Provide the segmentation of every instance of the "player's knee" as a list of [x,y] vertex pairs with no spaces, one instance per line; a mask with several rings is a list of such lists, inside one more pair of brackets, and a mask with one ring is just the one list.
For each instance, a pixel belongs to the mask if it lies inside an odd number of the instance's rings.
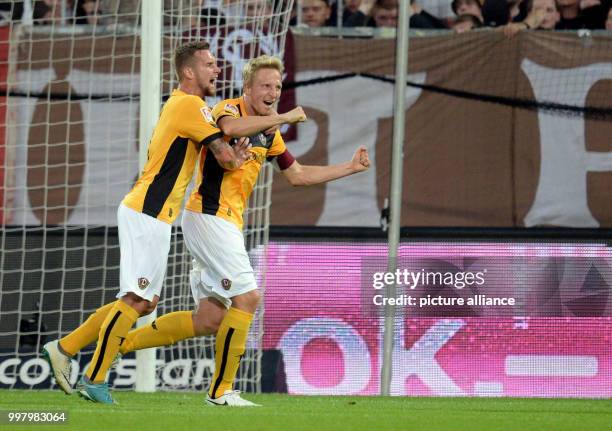
[[193,316],[194,331],[197,336],[211,335],[216,334],[223,318],[223,315],[215,313],[209,314],[198,313],[196,312]]
[[246,311],[250,313],[254,313],[261,299],[261,295],[258,289],[255,289],[245,293],[232,298],[232,306],[241,310]]
[[145,301],[145,308],[141,315],[142,316],[148,315],[152,313],[156,308],[159,298],[160,297],[155,296],[152,301]]
[[159,298],[158,296],[154,296],[154,298],[150,301],[140,297],[132,292],[129,292],[120,299],[124,302],[138,312],[140,316],[144,316],[149,314],[155,309],[158,302]]
[[259,304],[261,300],[261,294],[259,290],[255,289],[248,293],[249,297],[250,304],[252,305],[253,310],[255,310]]

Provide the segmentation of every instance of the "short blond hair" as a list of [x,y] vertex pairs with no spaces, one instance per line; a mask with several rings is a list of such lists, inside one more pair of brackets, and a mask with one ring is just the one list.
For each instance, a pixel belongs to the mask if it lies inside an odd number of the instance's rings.
[[242,74],[243,81],[243,85],[251,84],[251,82],[257,71],[268,68],[277,70],[280,74],[282,78],[284,71],[284,66],[282,60],[276,57],[266,55],[262,55],[250,60],[249,60],[247,64],[244,66]]

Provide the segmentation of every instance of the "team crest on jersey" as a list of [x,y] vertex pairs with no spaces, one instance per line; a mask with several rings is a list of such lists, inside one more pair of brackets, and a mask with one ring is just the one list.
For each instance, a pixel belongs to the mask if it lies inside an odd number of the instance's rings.
[[150,284],[149,280],[148,279],[144,277],[140,277],[139,279],[138,277],[138,286],[141,290],[145,290]]
[[269,149],[273,142],[274,138],[274,134],[268,135],[263,134],[265,133],[259,133],[249,137],[250,143],[253,148],[258,147]]
[[214,124],[214,121],[212,113],[209,107],[207,106],[203,106],[205,107],[200,108],[200,110],[206,121],[211,124]]
[[232,281],[226,278],[221,280],[221,284],[224,290],[230,290],[230,289],[232,285]]
[[236,116],[240,116],[238,108],[234,105],[227,103],[229,104],[225,104],[224,108],[224,112],[225,111]]

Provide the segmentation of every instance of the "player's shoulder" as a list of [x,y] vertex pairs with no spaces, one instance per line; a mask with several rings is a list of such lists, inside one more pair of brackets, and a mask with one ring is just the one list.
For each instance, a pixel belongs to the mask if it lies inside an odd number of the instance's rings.
[[182,109],[199,109],[207,106],[206,102],[200,97],[195,95],[189,94],[179,91],[175,90],[172,94],[168,101],[168,102],[173,104],[175,108]]
[[212,125],[216,125],[213,118],[212,111],[205,101],[201,97],[174,90],[164,109],[166,116],[173,118],[180,118],[184,119],[189,118],[198,118],[202,115],[206,121]]
[[215,105],[213,109],[213,113],[215,114],[215,117],[218,117],[226,115],[230,115],[236,117],[242,116],[241,107],[241,97],[237,98],[227,99],[222,100]]

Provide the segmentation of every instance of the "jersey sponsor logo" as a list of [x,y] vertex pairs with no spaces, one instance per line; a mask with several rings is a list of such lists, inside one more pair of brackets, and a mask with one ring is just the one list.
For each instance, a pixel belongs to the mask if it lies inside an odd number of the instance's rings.
[[225,104],[224,109],[224,111],[228,113],[233,115],[238,116],[240,115],[239,110],[236,106],[233,105],[228,103],[229,104]]
[[212,125],[216,125],[215,124],[212,113],[209,107],[207,106],[203,106],[205,107],[200,108],[200,110],[205,120]]
[[142,277],[138,278],[138,287],[142,290],[146,289],[150,284],[150,281],[145,277]]
[[222,286],[224,290],[230,290],[232,283],[232,281],[226,278],[221,280],[221,286]]

